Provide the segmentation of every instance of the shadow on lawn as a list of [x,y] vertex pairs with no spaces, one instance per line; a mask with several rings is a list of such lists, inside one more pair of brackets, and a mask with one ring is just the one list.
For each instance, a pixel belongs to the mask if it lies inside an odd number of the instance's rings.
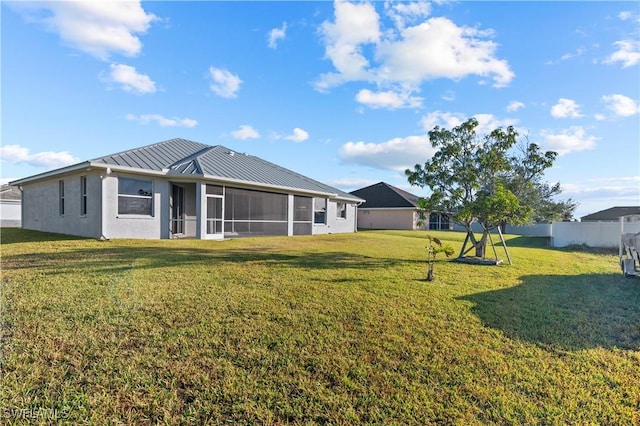
[[538,275],[523,276],[521,285],[513,287],[470,295],[459,298],[474,303],[473,312],[488,326],[502,331],[508,336],[541,345],[566,350],[577,350],[598,347],[640,350],[640,280],[625,278],[616,274],[593,274],[576,276]]
[[278,248],[274,251],[265,248],[217,249],[177,247],[173,248],[136,246],[137,247],[105,247],[49,253],[33,253],[3,256],[3,269],[38,269],[49,274],[60,274],[81,269],[95,273],[118,273],[124,269],[137,268],[148,269],[166,267],[181,267],[187,274],[190,266],[210,266],[213,272],[220,263],[245,264],[259,264],[267,267],[274,265],[295,268],[329,270],[340,268],[363,269],[388,268],[404,263],[416,262],[416,260],[372,257],[345,252],[323,252],[292,254],[283,253]]

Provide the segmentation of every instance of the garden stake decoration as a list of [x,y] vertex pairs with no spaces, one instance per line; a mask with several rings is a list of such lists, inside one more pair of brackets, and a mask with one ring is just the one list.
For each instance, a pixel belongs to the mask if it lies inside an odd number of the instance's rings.
[[[452,255],[454,252],[453,248],[448,245],[443,245],[442,241],[436,237],[433,237],[427,234],[427,238],[430,244],[427,247],[427,260],[428,264],[427,281],[434,281],[434,267],[435,259],[437,254],[442,252],[448,257]],[[436,246],[433,246],[435,242]]]

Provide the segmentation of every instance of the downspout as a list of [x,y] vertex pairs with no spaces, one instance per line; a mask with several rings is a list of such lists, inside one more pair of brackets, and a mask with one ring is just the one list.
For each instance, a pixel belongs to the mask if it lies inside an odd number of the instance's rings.
[[23,186],[19,184],[18,188],[21,194],[20,197],[21,217],[20,229],[24,229],[25,217],[25,213],[26,209],[24,207],[24,197]]

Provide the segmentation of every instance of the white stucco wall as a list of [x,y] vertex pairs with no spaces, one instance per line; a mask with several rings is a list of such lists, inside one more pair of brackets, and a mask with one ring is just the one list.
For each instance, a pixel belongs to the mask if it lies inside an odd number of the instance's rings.
[[358,209],[358,229],[381,229],[410,230],[417,229],[417,212],[413,209]]
[[[71,174],[46,180],[28,183],[23,185],[22,227],[28,229],[97,238],[120,238],[163,239],[170,238],[170,211],[171,182],[162,176],[153,177],[119,172],[108,173],[104,170],[94,170],[87,172]],[[118,177],[128,177],[148,179],[152,181],[152,215],[118,214]],[[327,205],[327,223],[323,225],[313,225],[312,234],[346,233],[355,231],[356,204],[347,204],[347,218],[337,218],[337,202],[330,199]],[[182,184],[185,190],[185,234],[189,236],[203,235],[203,230],[198,234],[197,219],[199,215],[205,216],[204,206],[198,209],[198,188],[204,191],[204,181],[200,187],[195,182],[187,182]],[[87,215],[81,215],[81,188],[80,179],[83,175],[87,177]],[[65,211],[63,215],[59,214],[59,180],[65,182]]]
[[337,202],[333,200],[329,200],[327,204],[326,220],[326,224],[314,224],[312,228],[312,235],[321,234],[346,233],[355,232],[356,208],[356,204],[351,204],[347,203],[346,207],[347,209],[346,218],[337,218]]
[[[114,173],[104,178],[104,186],[105,192],[104,201],[104,214],[105,238],[129,238],[152,239],[169,238],[169,210],[168,206],[169,188],[169,182],[164,179],[120,173]],[[119,176],[148,179],[152,180],[153,201],[152,201],[152,216],[140,215],[123,215],[118,213],[118,180]]]
[[[100,174],[93,172],[72,174],[53,179],[25,184],[22,188],[22,228],[27,229],[88,237],[100,238],[100,213],[99,204],[95,198],[101,196]],[[87,176],[87,215],[81,215],[81,176]],[[62,216],[59,212],[59,184],[60,180],[64,181],[65,212]]]

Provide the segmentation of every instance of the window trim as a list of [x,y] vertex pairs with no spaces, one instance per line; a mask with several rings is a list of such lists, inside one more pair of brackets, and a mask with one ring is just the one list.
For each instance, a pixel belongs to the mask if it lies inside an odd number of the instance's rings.
[[[313,197],[313,226],[327,226],[327,214],[328,206],[329,202],[327,198],[319,197]],[[316,200],[324,200],[324,206],[321,208],[317,208]],[[323,222],[317,221],[317,214],[322,213]]]
[[[125,216],[129,218],[145,218],[154,217],[154,180],[143,177],[122,176],[118,176],[117,207],[117,212],[118,216]],[[130,199],[134,198],[143,199],[149,199],[150,201],[149,214],[131,213],[124,213],[120,211],[120,201],[121,197]],[[120,191],[120,183],[121,179],[135,180],[142,181],[150,182],[151,190],[149,195],[121,194]]]
[[347,218],[347,203],[345,202],[336,202],[336,218],[342,220],[346,220]]
[[59,195],[58,193],[59,203],[59,214],[60,216],[64,216],[65,212],[65,187],[64,180],[59,180],[58,183],[58,189]]
[[81,176],[80,179],[80,216],[87,216],[88,205],[87,184],[87,176]]

